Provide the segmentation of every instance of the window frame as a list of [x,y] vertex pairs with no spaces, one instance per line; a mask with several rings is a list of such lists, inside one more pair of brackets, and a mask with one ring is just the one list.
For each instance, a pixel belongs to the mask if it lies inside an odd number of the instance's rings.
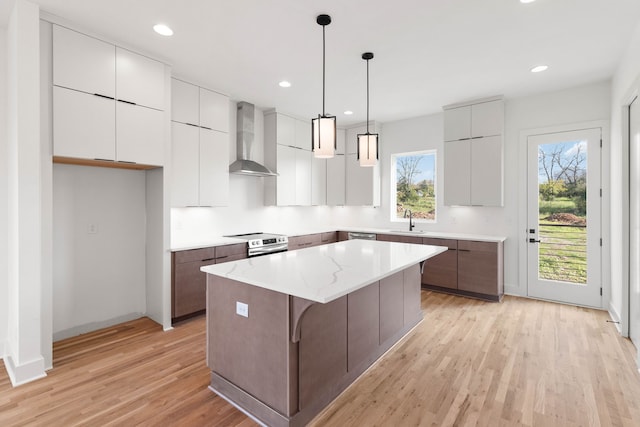
[[434,190],[435,194],[434,199],[435,204],[434,219],[423,219],[415,218],[412,220],[416,223],[430,224],[437,223],[438,212],[437,169],[437,149],[426,149],[417,151],[393,153],[390,156],[390,208],[389,206],[390,221],[393,222],[401,223],[406,221],[406,219],[398,218],[396,210],[397,202],[397,158],[400,157],[424,155],[433,155],[433,168]]

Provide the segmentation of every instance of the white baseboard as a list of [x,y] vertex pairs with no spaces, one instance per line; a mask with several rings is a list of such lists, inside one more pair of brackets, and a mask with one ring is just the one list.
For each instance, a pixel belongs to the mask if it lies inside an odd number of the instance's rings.
[[55,342],[68,338],[80,335],[86,333],[113,326],[118,324],[137,319],[146,316],[142,313],[132,313],[103,321],[94,322],[87,324],[75,326],[71,328],[60,331],[53,332],[53,342]]
[[39,357],[33,360],[18,366],[15,365],[11,356],[6,355],[3,360],[8,374],[12,384],[14,387],[42,378],[47,376],[44,367],[44,357]]
[[620,323],[621,319],[620,315],[610,300],[608,311],[608,312],[616,328],[621,335],[622,333],[622,328]]

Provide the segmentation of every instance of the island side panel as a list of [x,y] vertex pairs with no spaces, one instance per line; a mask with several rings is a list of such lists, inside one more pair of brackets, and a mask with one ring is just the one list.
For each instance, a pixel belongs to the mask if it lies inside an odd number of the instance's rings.
[[421,274],[419,265],[415,265],[404,270],[404,323],[405,327],[412,327],[418,323],[422,319],[421,302],[420,294],[421,290]]
[[402,271],[380,280],[380,331],[379,344],[381,345],[391,338],[403,328],[404,324],[404,271]]
[[380,316],[380,290],[379,281],[364,288],[348,294],[348,370],[352,371],[362,363],[369,365],[377,358],[377,351],[379,346]]
[[[287,295],[209,274],[207,278],[207,363],[210,370],[282,414],[290,415],[298,409],[291,408],[289,384],[298,380],[291,377],[289,359],[291,350],[289,336],[289,299]],[[244,317],[236,313],[236,302],[248,304],[248,317]]]
[[328,401],[334,398],[341,390],[343,386],[342,381],[347,373],[347,295],[326,304],[314,304],[304,313],[300,327],[299,358],[299,409],[302,410],[319,400],[324,396],[329,396]]

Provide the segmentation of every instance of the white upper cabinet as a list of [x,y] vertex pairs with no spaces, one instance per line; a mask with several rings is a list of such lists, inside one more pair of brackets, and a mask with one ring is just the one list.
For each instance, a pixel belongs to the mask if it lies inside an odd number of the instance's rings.
[[199,100],[200,94],[200,89],[198,86],[173,78],[171,80],[171,103],[172,107],[171,116],[172,121],[199,126],[200,116]]
[[380,206],[380,173],[379,166],[369,167],[361,167],[357,158],[357,154],[347,154],[346,157],[346,205],[353,206]]
[[200,206],[227,206],[229,197],[229,175],[228,171],[229,161],[228,155],[229,147],[229,140],[228,133],[208,129],[204,128],[200,128],[199,173],[199,202]]
[[63,27],[53,24],[53,156],[143,164],[151,166],[162,166],[164,162],[165,120],[163,111],[165,107],[165,65],[159,62]]
[[164,160],[164,112],[149,108],[118,102],[116,108],[117,125],[116,130],[116,157],[118,161],[152,165],[162,165]]
[[200,87],[200,112],[199,125],[202,127],[215,130],[222,132],[229,132],[229,98],[226,96]]
[[444,184],[445,188],[444,195],[444,204],[448,206],[467,206],[471,204],[471,150],[470,148],[471,140],[450,141],[445,143],[444,170]]
[[227,97],[214,92],[180,80],[172,78],[172,164],[172,207],[197,206],[227,206],[229,197],[229,136],[228,131],[229,111],[229,101]]
[[[336,153],[339,154],[345,154],[346,152],[346,131],[343,129],[337,129],[336,132],[337,132],[336,137]],[[355,146],[355,141],[354,144]]]
[[[357,135],[366,132],[366,126],[359,126],[361,127],[351,128],[346,131],[346,148],[347,154],[345,157],[346,168],[345,179],[345,204],[351,206],[380,206],[380,168],[379,163],[373,167],[361,167],[357,157]],[[378,126],[374,122],[370,122],[369,129],[371,133],[379,132]]]
[[503,99],[493,99],[477,101],[468,105],[459,105],[444,107],[444,136],[445,140],[444,179],[444,205],[483,206],[503,206],[503,161],[502,146],[504,123],[504,104]]
[[311,170],[311,205],[315,206],[326,205],[327,203],[327,166],[329,159],[321,159],[312,157]]
[[286,115],[282,114],[276,113],[276,127],[276,133],[275,138],[277,144],[289,146],[294,147],[296,146],[296,119]]
[[199,206],[200,202],[199,196],[200,178],[199,166],[200,158],[200,141],[199,128],[178,122],[172,122],[172,169],[171,190],[172,206],[176,207]]
[[471,105],[471,136],[475,138],[502,135],[504,126],[504,104],[502,100],[497,100]]
[[462,107],[454,108],[447,110],[444,115],[444,135],[445,141],[452,141],[471,138],[471,106],[464,106]]
[[[332,158],[326,159],[327,172],[326,197],[326,204],[330,206],[344,206],[346,202],[346,198],[345,193],[346,189],[345,184],[345,175],[346,171],[345,154],[337,154]],[[342,131],[343,139],[344,141],[344,131]],[[340,129],[337,134],[340,135]]]
[[54,155],[64,157],[70,157],[108,160],[112,161],[116,159],[115,137],[115,108],[113,99],[90,95],[77,91],[53,86],[53,127]]
[[143,56],[118,47],[116,49],[116,97],[119,100],[160,110],[164,110],[164,87],[165,83],[164,64]]
[[100,95],[115,98],[116,92],[115,46],[105,42],[53,24],[53,81],[54,85],[73,89],[87,93]]
[[[324,204],[326,199],[326,168],[323,175],[320,165],[314,163],[313,154],[311,150],[311,125],[309,121],[294,118],[274,111],[265,114],[264,130],[265,140],[265,165],[278,173],[278,176],[265,178],[265,204],[283,206],[311,206],[313,197],[316,202]],[[322,178],[322,183],[315,182]],[[312,196],[314,189],[316,194]]]
[[502,136],[492,136],[483,138],[475,139],[471,141],[471,188],[470,192],[471,200],[471,205],[494,206],[503,206],[503,196],[502,185],[497,185],[503,183],[503,163]]
[[277,162],[276,169],[279,175],[276,177],[265,178],[272,180],[276,180],[276,205],[281,206],[289,206],[296,205],[296,148],[283,145],[277,144],[276,151]]
[[312,150],[311,129],[311,124],[310,120],[308,121],[299,120],[295,120],[295,146],[301,149],[310,151]]

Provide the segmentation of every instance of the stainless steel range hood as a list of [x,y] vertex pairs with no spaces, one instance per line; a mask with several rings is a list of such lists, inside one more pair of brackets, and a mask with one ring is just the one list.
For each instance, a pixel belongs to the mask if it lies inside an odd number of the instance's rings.
[[266,167],[250,159],[251,150],[254,140],[254,133],[255,109],[254,105],[246,102],[238,102],[237,107],[237,160],[229,166],[229,173],[261,177],[270,176],[275,176],[278,174],[273,172]]

